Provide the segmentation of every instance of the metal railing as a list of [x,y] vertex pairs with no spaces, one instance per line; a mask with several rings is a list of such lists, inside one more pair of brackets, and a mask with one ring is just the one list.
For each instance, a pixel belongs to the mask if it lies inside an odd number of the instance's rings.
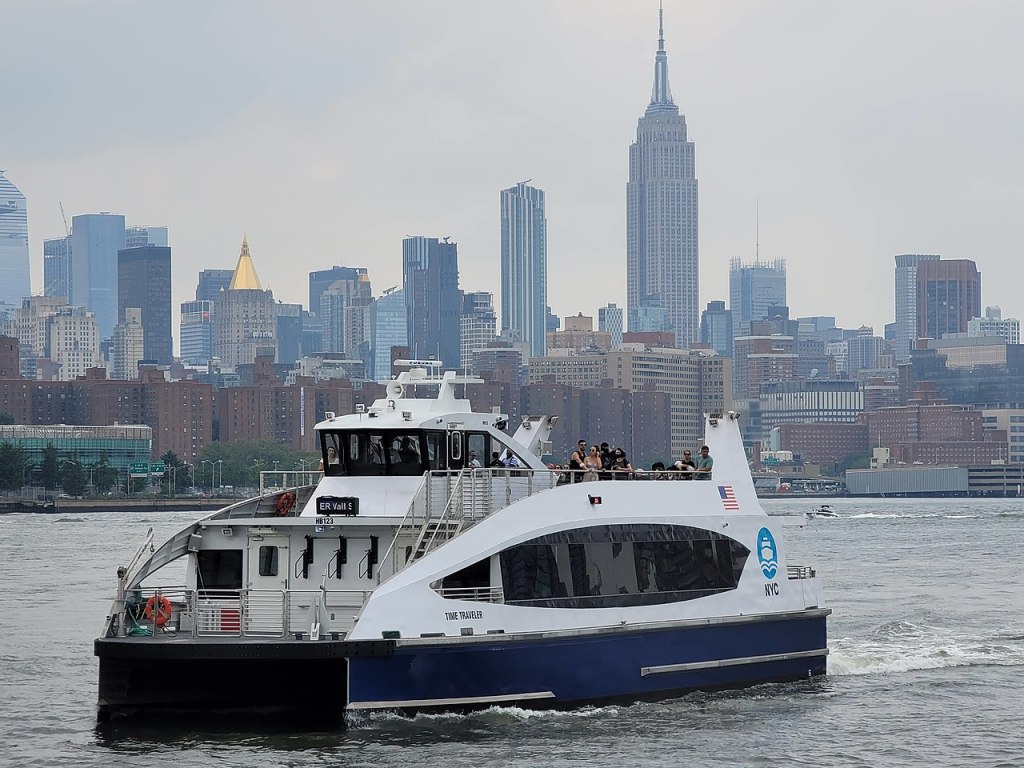
[[646,480],[691,480],[695,475],[674,470],[662,471],[632,471],[610,470],[597,472],[577,470],[513,468],[485,468],[450,471],[434,471],[426,474],[393,538],[379,562],[391,566],[378,572],[380,578],[398,572],[407,564],[488,516],[520,500],[563,485],[593,481]]
[[460,587],[438,588],[434,590],[437,594],[446,599],[496,603],[504,603],[503,586],[499,586],[473,587]]
[[[123,601],[116,601],[106,633],[108,637],[238,637],[269,638],[342,637],[353,630],[358,615],[370,594],[370,590],[285,589],[277,590],[244,589],[238,590],[191,589],[179,586],[163,586],[156,588],[130,590]],[[158,624],[157,619],[163,597],[171,604],[170,616]],[[146,609],[152,598],[154,604],[148,615]]]
[[806,579],[815,578],[816,574],[814,569],[810,566],[790,565],[787,568],[787,578],[790,580]]

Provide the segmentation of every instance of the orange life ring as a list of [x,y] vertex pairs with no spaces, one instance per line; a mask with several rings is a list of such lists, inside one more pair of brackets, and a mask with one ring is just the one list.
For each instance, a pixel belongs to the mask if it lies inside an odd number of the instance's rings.
[[171,617],[173,610],[170,600],[165,595],[153,595],[147,602],[144,610],[144,614],[147,620],[153,620],[157,627],[163,627]]
[[290,492],[285,492],[278,499],[275,509],[275,515],[282,517],[287,516],[295,506],[296,498],[294,494]]

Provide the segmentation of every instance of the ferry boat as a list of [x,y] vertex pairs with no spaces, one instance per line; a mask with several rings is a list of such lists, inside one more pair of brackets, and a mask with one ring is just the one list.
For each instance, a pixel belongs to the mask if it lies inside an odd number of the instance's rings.
[[[662,699],[690,691],[800,679],[826,673],[826,608],[814,569],[788,561],[781,522],[768,517],[756,499],[735,412],[705,416],[706,441],[715,464],[708,480],[685,480],[674,471],[618,475],[631,481],[584,482],[543,464],[557,415],[526,416],[509,436],[506,415],[474,412],[458,387],[480,380],[415,366],[388,383],[386,396],[348,416],[329,414],[316,428],[324,462],[323,475],[231,505],[182,529],[157,548],[150,535],[128,564],[117,569],[117,594],[94,650],[99,659],[98,717],[171,709],[288,711],[330,717],[375,710],[463,710],[500,705],[567,708],[592,703]],[[494,454],[505,457],[505,466],[481,466]]]

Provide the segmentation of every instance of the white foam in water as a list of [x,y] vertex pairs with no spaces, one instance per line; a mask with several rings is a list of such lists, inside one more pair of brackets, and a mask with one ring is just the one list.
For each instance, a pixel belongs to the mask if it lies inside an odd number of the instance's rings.
[[951,667],[981,665],[1013,666],[1024,665],[1024,642],[1020,637],[1010,636],[984,638],[961,635],[936,627],[923,627],[903,622],[898,622],[880,628],[868,639],[844,638],[831,642],[828,660],[828,675],[861,675],[894,673]]
[[412,717],[393,710],[366,712],[351,712],[346,717],[346,724],[352,728],[390,722],[436,722],[450,720],[461,720],[469,718],[484,718],[493,717],[525,721],[537,718],[587,718],[614,715],[618,713],[618,707],[598,707],[588,706],[577,709],[559,710],[552,709],[544,710],[525,709],[513,706],[495,706],[489,708],[468,713],[449,712],[429,713],[421,712]]

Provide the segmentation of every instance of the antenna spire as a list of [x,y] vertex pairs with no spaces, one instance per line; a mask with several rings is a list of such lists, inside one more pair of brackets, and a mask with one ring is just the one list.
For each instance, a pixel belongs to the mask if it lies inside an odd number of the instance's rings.
[[663,20],[663,4],[660,0],[659,5],[659,51],[664,51],[664,43]]
[[659,17],[658,48],[656,53],[654,82],[651,100],[645,114],[649,114],[657,112],[669,112],[673,114],[678,114],[678,109],[673,101],[668,81],[667,54],[664,43],[663,6],[659,2]]

